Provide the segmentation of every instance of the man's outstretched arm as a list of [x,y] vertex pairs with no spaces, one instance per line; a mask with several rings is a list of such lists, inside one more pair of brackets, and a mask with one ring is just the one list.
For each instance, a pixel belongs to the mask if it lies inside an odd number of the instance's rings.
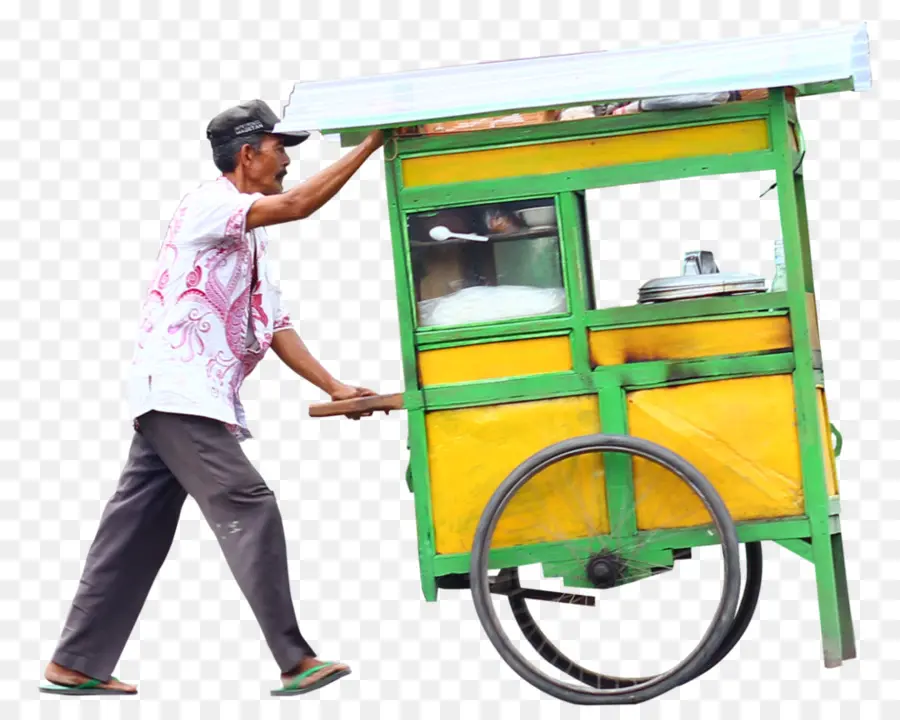
[[374,391],[345,384],[333,377],[310,352],[297,332],[291,328],[278,331],[274,334],[271,348],[281,360],[293,371],[330,396],[333,401],[376,395]]
[[282,193],[257,199],[248,212],[245,226],[248,231],[256,227],[274,225],[307,218],[334,197],[370,156],[383,145],[384,137],[382,131],[376,131],[367,136],[365,140],[352,151],[330,166],[291,189]]

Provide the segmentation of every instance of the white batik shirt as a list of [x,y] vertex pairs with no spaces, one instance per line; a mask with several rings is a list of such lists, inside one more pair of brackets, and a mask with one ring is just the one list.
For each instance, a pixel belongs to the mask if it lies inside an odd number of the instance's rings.
[[[247,231],[245,225],[248,208],[263,195],[242,193],[222,175],[187,194],[173,216],[159,253],[157,268],[142,309],[129,383],[129,402],[134,419],[151,410],[203,416],[223,421],[240,440],[251,437],[239,393],[242,384],[267,352],[275,332],[292,327],[290,317],[282,305],[280,289],[271,272],[267,251],[268,237],[263,227]],[[256,282],[251,292],[255,269]]]

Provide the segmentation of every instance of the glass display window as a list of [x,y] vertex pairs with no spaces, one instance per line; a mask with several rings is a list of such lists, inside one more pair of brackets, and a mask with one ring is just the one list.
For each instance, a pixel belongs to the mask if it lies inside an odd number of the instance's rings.
[[550,197],[533,200],[501,202],[449,208],[408,215],[407,224],[418,323],[419,327],[454,326],[563,314],[568,311],[555,198]]

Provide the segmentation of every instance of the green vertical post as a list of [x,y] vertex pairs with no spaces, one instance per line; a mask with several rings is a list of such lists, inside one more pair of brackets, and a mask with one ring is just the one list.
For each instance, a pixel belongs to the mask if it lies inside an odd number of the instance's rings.
[[[413,294],[408,272],[408,259],[405,220],[399,197],[400,157],[389,159],[386,154],[384,164],[386,190],[392,246],[400,336],[400,341],[405,388],[406,392],[416,392],[419,388],[415,341],[416,310],[413,304]],[[390,137],[384,148],[392,145]]]
[[[386,152],[384,165],[395,277],[401,348],[406,397],[421,397],[415,342],[416,314],[408,270],[407,235],[403,211],[399,199],[399,185],[400,163],[399,154],[389,159]],[[419,547],[419,560],[421,587],[426,601],[435,601],[438,597],[433,563],[434,553],[433,522],[430,491],[425,410],[417,402],[415,407],[407,407],[410,461],[407,480],[413,492]],[[395,144],[389,140],[384,148]]]
[[831,536],[832,547],[838,592],[839,613],[841,628],[842,660],[851,660],[857,658],[854,628],[849,596],[849,590],[846,572],[842,535],[839,531]]
[[435,544],[430,485],[425,409],[408,410],[411,453],[411,469],[419,550],[420,581],[424,599],[429,602],[436,601],[438,592],[434,566]]
[[585,228],[583,228],[579,203],[576,194],[567,192],[559,195],[557,201],[564,280],[567,291],[567,300],[572,318],[572,330],[571,345],[573,356],[573,370],[589,380],[591,369],[586,313],[589,309],[587,305],[588,294],[586,284],[589,280],[589,273],[583,249]]
[[[610,537],[615,539],[613,546],[630,543],[630,539],[637,533],[637,526],[633,479],[633,457],[624,453],[604,453],[603,462],[607,506],[610,528]],[[627,405],[626,392],[612,373],[597,373],[594,378],[599,388],[601,423],[601,433],[628,435]]]
[[[582,207],[583,198],[577,192],[566,192],[558,195],[558,204],[566,285],[572,317],[572,334],[573,370],[598,389],[597,410],[600,415],[601,433],[627,433],[627,423],[624,413],[624,396],[619,386],[600,387],[597,382],[600,376],[592,376],[593,364],[590,354],[587,314],[592,308],[588,302],[592,294],[589,284],[594,282],[585,249],[588,239]],[[630,458],[619,454],[603,454],[603,474],[606,491],[607,511],[611,534],[622,533],[629,535],[635,533]]]
[[795,173],[789,137],[789,104],[783,89],[773,89],[770,94],[771,110],[770,122],[776,161],[776,178],[786,265],[788,301],[795,357],[794,386],[798,438],[800,443],[805,509],[810,525],[813,563],[815,568],[824,661],[826,667],[838,667],[844,656],[840,596],[847,586],[839,587],[837,560],[831,535],[824,457],[825,441],[819,429],[815,364],[820,351],[813,347],[813,336],[818,337],[814,312],[815,302],[803,181]]

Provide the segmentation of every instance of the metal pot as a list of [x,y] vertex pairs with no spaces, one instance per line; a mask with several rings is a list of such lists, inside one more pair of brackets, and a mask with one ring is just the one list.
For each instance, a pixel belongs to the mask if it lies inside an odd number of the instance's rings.
[[708,251],[693,251],[686,254],[683,263],[683,274],[679,276],[654,279],[646,283],[640,288],[638,302],[644,303],[729,295],[766,292],[765,278],[749,274],[720,272],[716,264],[712,253]]

